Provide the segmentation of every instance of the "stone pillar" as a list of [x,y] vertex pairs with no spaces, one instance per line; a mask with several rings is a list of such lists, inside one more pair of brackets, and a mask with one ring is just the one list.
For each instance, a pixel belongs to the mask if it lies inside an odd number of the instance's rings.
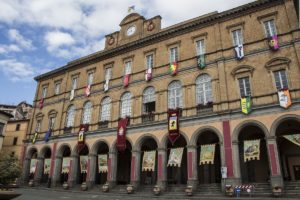
[[164,148],[159,148],[158,151],[158,156],[157,163],[158,161],[157,177],[157,185],[158,185],[164,190],[166,189],[167,181],[167,150]]
[[277,146],[276,139],[275,137],[271,137],[267,138],[267,143],[269,159],[270,173],[271,171],[270,176],[271,185],[272,187],[276,186],[280,186],[283,187],[283,180],[280,167],[279,155]]
[[95,183],[95,179],[97,171],[96,172],[97,168],[97,155],[95,154],[89,154],[89,164],[88,168],[89,167],[88,171],[89,171],[88,176],[86,181],[89,188],[92,188],[93,187]]
[[240,165],[239,152],[239,148],[238,141],[233,141],[232,144],[233,163],[234,175],[235,180],[234,183],[239,184],[241,184],[241,174]]
[[38,184],[41,183],[42,178],[43,174],[44,160],[44,158],[38,157],[37,160],[37,165],[36,172],[34,178],[34,182]]
[[130,180],[131,184],[135,187],[133,188],[138,188],[138,187],[140,184],[140,176],[141,168],[140,170],[141,166],[140,167],[141,159],[141,152],[139,151],[132,151],[131,166],[131,182]]
[[109,187],[114,187],[116,185],[117,169],[117,152],[113,151],[114,152],[109,152],[108,165],[107,182],[109,185]]
[[78,163],[79,156],[77,155],[72,155],[71,157],[69,173],[68,181],[69,187],[74,187],[76,185],[78,177],[77,176],[79,168]]
[[187,146],[187,159],[188,175],[188,179],[187,183],[189,186],[193,186],[195,189],[198,183],[197,159],[197,147],[193,145],[190,146]]
[[[52,179],[52,186],[56,187],[56,186],[60,185],[61,170],[62,166],[62,157],[60,156],[56,156],[54,164]],[[52,169],[52,166],[51,167]]]
[[23,171],[22,175],[23,183],[27,183],[29,180],[30,163],[31,159],[29,158],[25,158],[24,160]]

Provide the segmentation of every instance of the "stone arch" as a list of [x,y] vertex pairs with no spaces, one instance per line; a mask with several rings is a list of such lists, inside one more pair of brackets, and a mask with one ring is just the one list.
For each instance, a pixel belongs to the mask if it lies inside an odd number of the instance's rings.
[[134,150],[140,151],[141,149],[142,144],[145,140],[151,138],[149,139],[153,139],[156,143],[158,147],[159,146],[159,142],[158,138],[154,135],[150,133],[146,133],[148,134],[144,134],[137,139],[133,147],[133,151]]
[[26,154],[26,158],[28,159],[32,159],[30,158],[33,156],[34,150],[37,154],[38,157],[38,151],[36,147],[34,146],[33,146],[29,148]]
[[[75,156],[79,155],[78,150],[78,144],[76,144],[71,151],[71,156]],[[90,148],[88,144],[86,142],[85,145],[87,147],[89,154],[90,152]]]
[[48,145],[47,145],[43,147],[42,148],[39,153],[38,156],[39,157],[44,158],[45,156],[46,151],[49,149],[50,149],[52,155],[52,150],[50,146]]
[[68,147],[70,150],[72,154],[72,149],[71,145],[67,143],[62,143],[64,144],[61,144],[58,148],[56,155],[58,157],[62,157],[63,155],[63,151],[65,147]]
[[239,134],[243,128],[245,128],[247,126],[251,125],[259,127],[263,132],[265,136],[265,138],[269,136],[269,132],[266,126],[262,123],[256,120],[247,120],[243,121],[236,126],[233,131],[232,138],[232,142],[237,142],[238,140]]
[[[158,148],[166,148],[168,139],[168,133],[166,133],[161,140],[160,144],[159,142],[158,144]],[[187,146],[189,143],[189,139],[188,137],[184,132],[180,131],[180,135],[185,139]]]
[[272,123],[270,131],[270,135],[271,137],[276,136],[276,131],[279,125],[283,122],[287,120],[295,120],[299,122],[300,122],[300,117],[299,115],[291,114],[287,114],[279,117]]
[[219,139],[220,144],[224,143],[223,142],[223,138],[221,132],[216,128],[212,126],[203,126],[205,127],[201,127],[196,130],[192,135],[191,139],[189,143],[189,145],[195,146],[197,142],[198,137],[202,134],[207,131],[210,131],[215,133]]
[[107,145],[108,149],[109,147],[109,142],[106,140],[104,139],[100,139],[95,142],[93,144],[89,152],[91,154],[97,154],[97,152],[99,145],[103,144]]
[[[117,139],[115,139],[113,143],[112,143],[110,147],[109,145],[109,151],[112,152],[117,152],[116,143],[117,143]],[[126,139],[130,144],[133,150],[134,144],[130,138],[128,137],[126,137]]]

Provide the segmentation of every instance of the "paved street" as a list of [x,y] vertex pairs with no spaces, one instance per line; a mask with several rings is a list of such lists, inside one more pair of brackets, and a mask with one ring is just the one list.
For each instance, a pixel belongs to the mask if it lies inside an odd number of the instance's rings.
[[[162,196],[158,197],[151,195],[151,194],[147,196],[143,196],[135,194],[133,195],[126,195],[122,197],[121,197],[117,194],[111,194],[113,193],[105,194],[104,194],[99,191],[95,190],[86,192],[77,191],[71,190],[73,191],[69,191],[50,189],[25,188],[20,188],[16,190],[17,192],[22,194],[21,196],[15,199],[16,200],[72,200],[83,200],[81,199],[87,200],[104,199],[117,200],[121,200],[119,199],[125,200],[152,199],[170,199],[170,197],[166,198]],[[219,200],[224,199],[235,199],[233,200],[242,199],[244,200],[249,199],[255,200],[262,199],[274,199],[272,198],[263,198],[259,197],[255,198],[223,198],[225,197],[220,198],[212,197],[214,198],[208,198],[206,197],[201,199],[215,199]],[[192,199],[200,199],[202,198],[196,197],[189,198],[185,197],[177,197],[179,196],[172,198],[175,199],[187,200]],[[275,198],[278,199],[289,199],[287,198]],[[290,198],[291,200],[296,198]]]

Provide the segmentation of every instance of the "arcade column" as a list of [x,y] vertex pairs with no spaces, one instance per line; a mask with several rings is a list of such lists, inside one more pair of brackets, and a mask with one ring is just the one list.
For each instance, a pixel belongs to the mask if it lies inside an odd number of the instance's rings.
[[189,146],[187,146],[187,156],[188,174],[188,179],[187,184],[190,186],[194,186],[192,187],[196,188],[198,181],[197,164],[197,147],[193,145]]
[[157,178],[157,185],[161,187],[162,190],[164,190],[166,189],[167,181],[167,150],[164,148],[159,148],[158,151],[158,157],[157,162],[158,160]]

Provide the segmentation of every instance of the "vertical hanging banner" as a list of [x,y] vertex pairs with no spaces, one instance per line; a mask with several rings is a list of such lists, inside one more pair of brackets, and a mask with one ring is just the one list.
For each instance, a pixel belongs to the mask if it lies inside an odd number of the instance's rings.
[[91,85],[90,84],[86,86],[85,91],[85,96],[88,97],[90,95],[91,91]]
[[85,140],[85,132],[89,131],[88,130],[89,125],[87,124],[81,124],[79,129],[78,136],[78,152],[80,152],[83,148],[85,145],[84,138]]
[[244,56],[244,51],[243,46],[241,43],[239,46],[238,44],[235,48],[235,52],[236,58],[237,60],[241,60]]
[[104,90],[105,92],[109,90],[109,80],[107,77],[104,84]]
[[99,154],[98,157],[98,169],[99,173],[107,173],[108,171],[108,165],[107,154]]
[[176,75],[178,70],[178,66],[176,62],[172,62],[174,63],[170,63],[169,70],[171,75],[174,76]]
[[245,162],[256,159],[256,160],[260,160],[260,139],[256,139],[258,140],[245,140],[244,143],[244,162]]
[[283,135],[284,139],[285,138],[291,142],[299,146],[300,148],[300,134],[295,134],[291,135]]
[[284,89],[279,91],[278,90],[278,95],[280,106],[284,108],[288,108],[292,104],[290,94],[288,89]]
[[81,173],[87,173],[88,163],[88,156],[84,155],[85,156],[80,156],[80,167]]
[[214,164],[215,150],[215,144],[210,144],[206,145],[201,145],[200,159],[200,163],[199,163],[200,165],[207,164]]
[[150,81],[152,78],[152,68],[150,68],[146,70],[145,75],[145,81]]
[[32,140],[32,144],[35,144],[36,140],[38,137],[38,132],[35,132],[33,137]]
[[155,150],[153,151],[145,151],[143,156],[142,167],[142,171],[154,171],[155,169],[156,152]]
[[42,109],[44,105],[44,98],[42,97],[39,102],[39,109]]
[[172,148],[170,151],[170,153],[168,162],[167,166],[181,167],[181,164],[183,152],[184,148]]
[[273,50],[278,50],[279,48],[278,36],[276,35],[274,35],[270,38],[268,44],[269,42],[269,47]]
[[199,55],[197,57],[197,67],[200,69],[204,69],[206,65],[205,60],[205,55],[203,54]]
[[121,119],[120,119],[118,123],[117,140],[117,148],[120,152],[124,152],[126,148],[126,129],[128,121],[128,118],[123,118]]
[[44,160],[44,174],[50,174],[51,163],[51,159],[49,158],[45,159]]
[[73,88],[70,93],[70,100],[71,102],[74,98],[75,90]]
[[176,140],[180,137],[179,126],[179,109],[174,110],[170,109],[168,111],[168,126],[169,136],[168,134],[169,139],[173,145]]
[[130,74],[125,74],[124,76],[123,85],[124,87],[128,87],[129,83]]
[[36,169],[37,165],[37,159],[31,159],[30,164],[30,174],[35,174]]
[[245,97],[241,98],[241,109],[244,114],[248,114],[250,113],[252,108],[251,107],[251,97],[249,96],[247,97]]
[[71,160],[70,157],[63,157],[62,168],[62,173],[69,173],[70,168],[70,164]]
[[50,127],[49,130],[46,132],[44,140],[46,141],[44,142],[48,142],[50,138],[52,133],[52,129]]

